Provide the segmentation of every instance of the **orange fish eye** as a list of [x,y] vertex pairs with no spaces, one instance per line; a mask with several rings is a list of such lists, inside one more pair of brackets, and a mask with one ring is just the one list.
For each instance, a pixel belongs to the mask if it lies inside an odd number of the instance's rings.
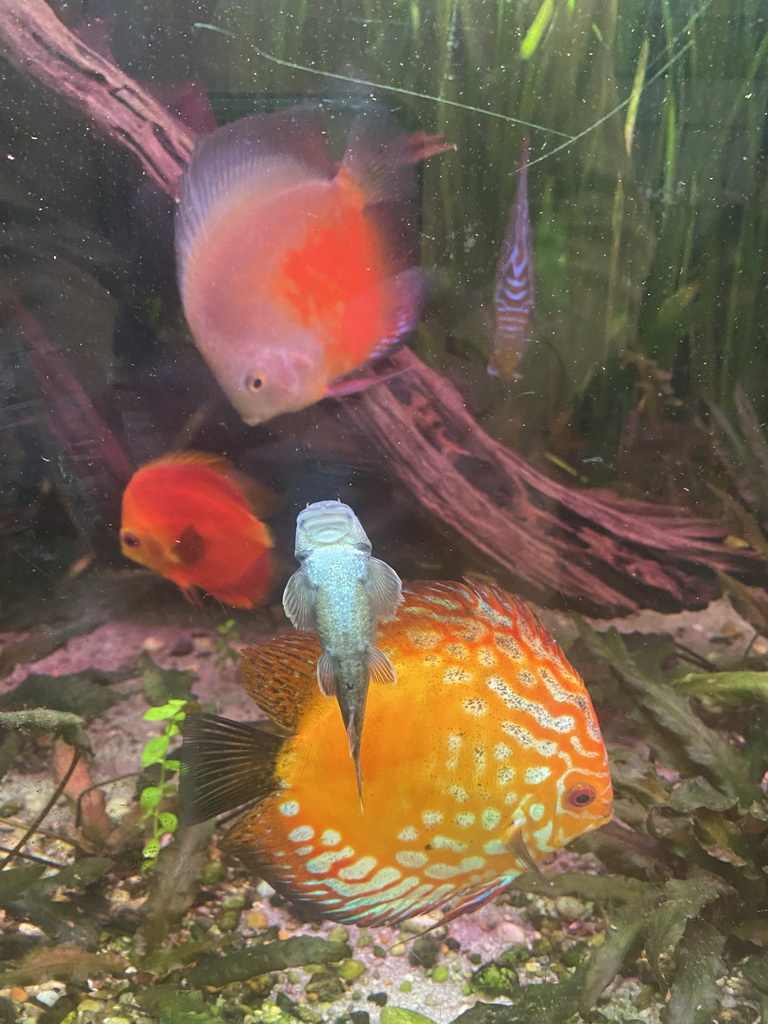
[[261,374],[251,373],[246,376],[245,381],[246,389],[253,393],[259,392],[263,387],[265,383],[265,375]]
[[122,544],[129,548],[136,548],[140,546],[140,539],[134,534],[128,531],[124,531],[121,537]]
[[566,794],[566,801],[571,808],[579,810],[587,807],[595,801],[597,795],[595,788],[588,784],[579,784],[572,787]]

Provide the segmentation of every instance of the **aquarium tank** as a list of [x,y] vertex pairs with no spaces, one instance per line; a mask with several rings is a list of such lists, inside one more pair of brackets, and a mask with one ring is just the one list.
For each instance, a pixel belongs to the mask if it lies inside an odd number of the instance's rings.
[[755,1024],[768,1016],[768,5],[751,0],[0,0],[0,1024]]

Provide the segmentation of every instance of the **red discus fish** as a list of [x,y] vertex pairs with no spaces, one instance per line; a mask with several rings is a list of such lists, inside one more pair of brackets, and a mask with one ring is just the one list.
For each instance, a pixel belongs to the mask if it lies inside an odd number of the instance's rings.
[[296,634],[244,651],[240,681],[271,719],[293,735],[286,739],[210,715],[191,716],[185,725],[181,804],[189,821],[200,821],[252,799],[260,799],[225,836],[222,846],[240,857],[289,899],[312,906],[329,919],[358,924],[390,924],[448,904],[451,917],[486,903],[518,875],[576,837],[599,827],[611,817],[612,793],[606,751],[587,691],[551,636],[525,605],[496,587],[453,583],[420,583],[407,590],[396,621],[381,623],[377,642],[396,668],[397,685],[374,687],[367,698],[366,743],[360,755],[367,786],[364,810],[359,806],[345,738],[335,708],[317,689],[314,670],[321,652],[313,636]]
[[346,393],[370,382],[338,380],[398,343],[417,325],[422,292],[417,271],[406,269],[376,208],[380,203],[403,210],[407,221],[415,191],[414,163],[455,146],[443,144],[440,136],[402,135],[395,118],[373,102],[355,118],[341,165],[332,164],[325,147],[326,126],[321,106],[304,104],[274,114],[255,114],[219,128],[197,144],[181,184],[176,227],[177,271],[184,309],[196,343],[227,396],[247,424],[255,425],[279,414],[304,408],[329,395]]
[[122,505],[121,544],[123,554],[175,582],[191,602],[198,603],[197,587],[232,607],[251,608],[265,599],[272,579],[271,555],[272,539],[269,530],[256,516],[255,511],[269,515],[273,495],[240,475],[222,457],[198,452],[171,453],[145,465],[135,473],[124,492]]

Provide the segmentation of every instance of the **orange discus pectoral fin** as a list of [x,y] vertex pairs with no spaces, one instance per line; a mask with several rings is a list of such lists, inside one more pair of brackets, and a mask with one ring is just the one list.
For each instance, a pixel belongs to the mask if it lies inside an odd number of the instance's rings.
[[393,684],[397,682],[397,677],[395,668],[388,656],[382,651],[374,646],[369,644],[366,649],[366,655],[368,671],[370,680],[378,684]]
[[363,584],[371,604],[371,611],[377,620],[388,621],[396,616],[398,606],[403,600],[401,580],[397,573],[385,562],[379,559],[371,557],[368,561]]
[[512,855],[517,859],[524,864],[527,869],[535,873],[541,881],[549,883],[549,881],[533,858],[525,843],[519,826],[513,823],[506,832],[502,841]]
[[180,586],[179,588],[187,601],[195,607],[202,607],[202,602],[198,590],[194,585],[189,585],[187,586]]
[[302,631],[315,631],[315,613],[314,609],[315,597],[315,589],[301,568],[289,580],[283,595],[283,607],[286,615],[296,629]]
[[276,789],[275,762],[283,742],[281,738],[250,725],[234,722],[214,715],[202,713],[188,716],[183,727],[184,742],[179,752],[180,770],[180,802],[184,823],[193,824],[233,809],[252,800],[265,797]]
[[188,525],[184,529],[176,542],[174,552],[185,566],[196,566],[205,557],[207,546],[204,538],[193,525]]

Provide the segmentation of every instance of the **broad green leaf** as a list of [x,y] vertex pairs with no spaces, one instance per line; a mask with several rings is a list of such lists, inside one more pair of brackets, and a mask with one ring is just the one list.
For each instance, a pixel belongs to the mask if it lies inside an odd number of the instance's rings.
[[45,869],[44,865],[31,864],[15,869],[6,869],[0,872],[0,906],[6,906],[31,885],[42,875]]
[[714,673],[691,673],[676,682],[677,687],[694,696],[709,698],[715,702],[739,706],[748,705],[756,701],[768,704],[768,672],[740,671]]
[[225,955],[215,960],[199,964],[187,972],[185,976],[189,987],[201,988],[208,985],[219,987],[237,981],[244,981],[256,975],[311,964],[325,964],[351,958],[351,949],[347,943],[306,936],[297,936],[280,940]]
[[381,1009],[380,1018],[380,1024],[434,1024],[433,1019],[415,1011],[393,1006],[385,1006]]
[[729,796],[714,787],[704,777],[695,777],[690,779],[686,779],[674,788],[667,798],[666,803],[674,810],[684,814],[690,813],[703,807],[715,811],[724,811],[736,805],[737,799],[734,795]]
[[158,787],[150,786],[143,789],[140,795],[140,804],[143,809],[148,811],[157,807],[163,797],[163,791]]
[[178,826],[178,819],[176,815],[170,812],[164,812],[159,814],[157,819],[160,826],[165,832],[170,833],[175,832]]
[[163,669],[155,664],[147,652],[143,652],[139,659],[138,665],[142,673],[142,690],[145,698],[149,704],[166,707],[173,701],[185,702],[191,695],[191,689],[196,680],[196,673],[190,670],[182,671],[174,669]]
[[543,880],[532,877],[530,883],[526,880],[525,891],[552,898],[563,896],[571,896],[591,902],[602,902],[609,900],[620,902],[635,901],[639,899],[652,887],[647,883],[629,877],[608,875],[598,876],[582,872],[566,872],[551,876]]
[[607,928],[603,944],[595,949],[586,966],[580,1003],[580,1011],[583,1016],[589,1014],[601,994],[619,972],[632,952],[639,944],[649,920],[663,899],[661,888],[656,886],[649,887],[643,897],[613,913]]
[[648,925],[645,944],[649,965],[660,985],[665,988],[667,981],[660,967],[662,957],[674,952],[684,933],[689,919],[696,917],[704,907],[731,890],[719,878],[697,870],[692,877],[684,880],[672,879],[664,885],[661,903],[656,909]]
[[677,955],[677,967],[667,1006],[661,1013],[665,1024],[707,1024],[716,1019],[722,996],[716,981],[725,974],[725,966],[722,959],[725,937],[714,926],[703,920],[692,920],[688,924]]
[[146,745],[142,753],[142,766],[145,767],[152,764],[162,762],[168,749],[170,740],[168,736],[162,735],[150,740]]
[[638,702],[655,720],[660,727],[673,735],[680,743],[689,760],[704,769],[713,783],[725,792],[748,804],[756,797],[757,787],[750,777],[747,763],[730,744],[725,736],[706,726],[695,713],[689,701],[674,691],[671,686],[660,684],[641,673],[616,630],[612,629],[604,634],[597,634],[581,621],[579,627],[582,640],[596,656],[607,661],[634,695]]

